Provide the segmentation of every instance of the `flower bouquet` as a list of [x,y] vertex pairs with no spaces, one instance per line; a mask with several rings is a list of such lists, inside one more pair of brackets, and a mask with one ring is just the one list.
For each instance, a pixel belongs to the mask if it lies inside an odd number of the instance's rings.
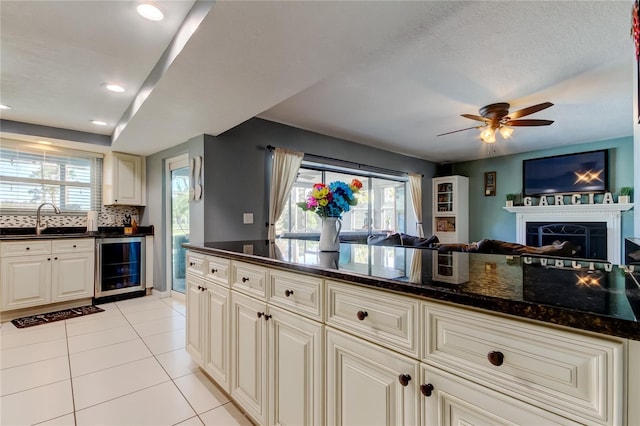
[[362,183],[354,178],[350,184],[339,181],[332,182],[328,185],[321,183],[314,184],[313,188],[307,195],[306,201],[298,202],[297,205],[305,211],[310,211],[315,213],[322,218],[332,217],[341,218],[343,213],[348,212],[351,206],[356,206],[358,201],[355,195],[362,187]]
[[307,200],[296,204],[305,211],[310,211],[316,213],[321,219],[322,223],[319,244],[319,251],[338,252],[340,247],[339,234],[342,226],[340,221],[342,214],[349,211],[351,206],[356,206],[358,201],[355,195],[362,188],[362,184],[358,179],[353,179],[350,185],[339,181],[333,182],[328,185],[321,183],[315,184],[312,189],[307,195]]

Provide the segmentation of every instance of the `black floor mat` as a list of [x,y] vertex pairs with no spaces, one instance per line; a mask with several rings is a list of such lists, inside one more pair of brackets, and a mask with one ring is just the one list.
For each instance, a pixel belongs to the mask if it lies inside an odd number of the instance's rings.
[[91,305],[79,307],[42,314],[29,316],[15,319],[11,321],[17,328],[22,328],[34,326],[72,318],[80,316],[87,315],[104,311],[104,309]]

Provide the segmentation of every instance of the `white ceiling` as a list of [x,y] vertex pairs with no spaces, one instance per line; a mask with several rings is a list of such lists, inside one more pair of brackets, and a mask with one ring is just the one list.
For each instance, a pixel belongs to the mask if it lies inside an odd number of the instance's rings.
[[[113,136],[112,149],[146,156],[201,134],[218,135],[254,116],[436,162],[453,162],[633,135],[633,46],[630,36],[631,1],[381,1],[377,2],[351,1],[239,1],[197,2],[197,7],[213,5],[203,20],[189,13],[194,1],[157,1],[167,17],[160,23],[143,20],[135,11],[136,1],[0,1],[0,102],[14,107],[2,113],[2,119]],[[512,111],[548,100],[556,105],[528,117],[555,120],[550,127],[516,127],[513,139],[488,146],[479,141],[478,129],[437,137],[438,134],[479,124],[460,116],[464,113],[477,114],[480,107],[495,102],[511,102]],[[184,36],[161,58],[182,23],[186,27],[199,24],[197,30]],[[129,89],[125,94],[106,93],[101,84],[115,81]],[[93,119],[105,120],[110,125],[100,129],[89,122]]]

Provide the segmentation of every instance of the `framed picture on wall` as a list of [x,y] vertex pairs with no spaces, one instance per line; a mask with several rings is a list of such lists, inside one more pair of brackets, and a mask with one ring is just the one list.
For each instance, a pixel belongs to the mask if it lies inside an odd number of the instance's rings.
[[496,194],[496,174],[495,170],[490,172],[485,172],[484,175],[484,195],[487,196],[495,196]]

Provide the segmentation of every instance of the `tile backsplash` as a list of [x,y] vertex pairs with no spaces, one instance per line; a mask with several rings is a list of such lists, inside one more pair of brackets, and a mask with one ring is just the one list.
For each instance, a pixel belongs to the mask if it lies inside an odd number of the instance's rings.
[[[103,206],[98,216],[98,226],[122,226],[125,215],[130,215],[139,223],[140,212],[138,207],[130,206]],[[42,216],[49,227],[83,227],[87,225],[87,215],[55,215],[49,207],[48,207],[42,210]],[[0,227],[12,228],[21,227],[35,227],[36,221],[36,214],[32,215],[0,215]]]

